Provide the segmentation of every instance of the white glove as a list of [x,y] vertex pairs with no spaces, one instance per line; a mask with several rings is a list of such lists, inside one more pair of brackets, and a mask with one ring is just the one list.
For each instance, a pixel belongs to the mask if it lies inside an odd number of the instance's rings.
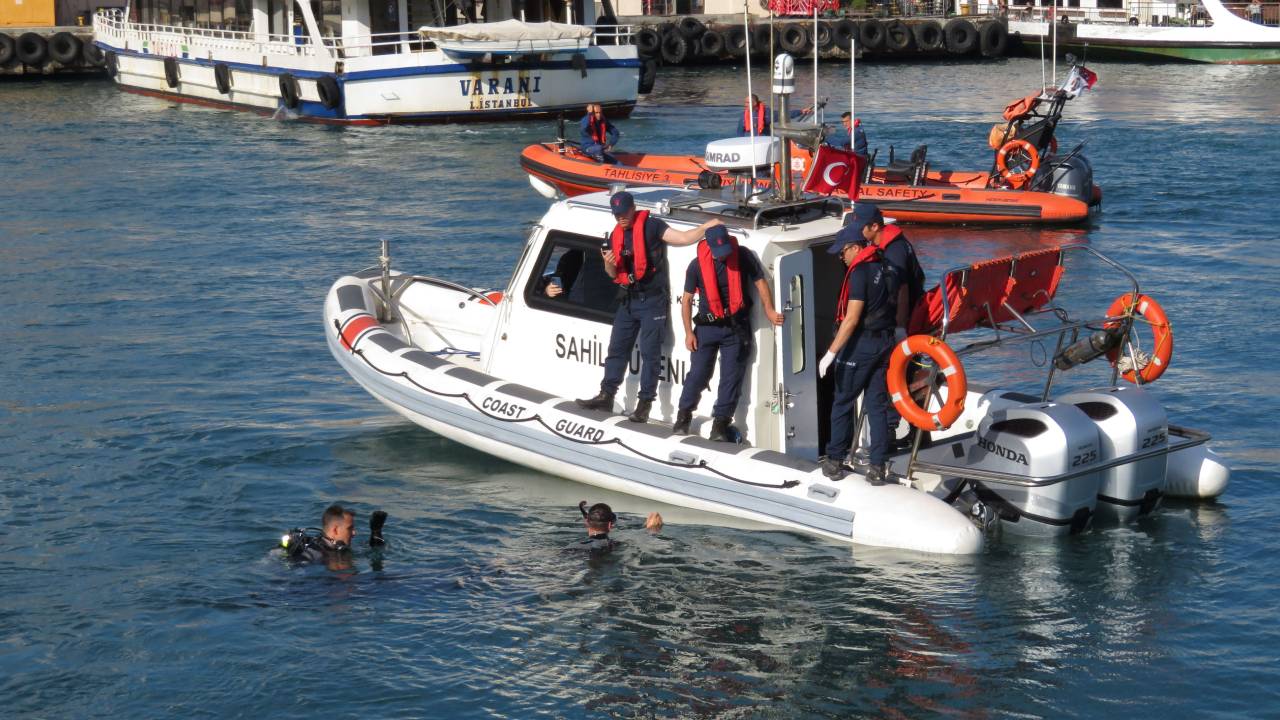
[[828,351],[820,360],[818,368],[820,377],[825,377],[835,359],[835,353]]
[[895,327],[895,341],[900,342],[906,339],[908,335],[906,329],[902,327]]

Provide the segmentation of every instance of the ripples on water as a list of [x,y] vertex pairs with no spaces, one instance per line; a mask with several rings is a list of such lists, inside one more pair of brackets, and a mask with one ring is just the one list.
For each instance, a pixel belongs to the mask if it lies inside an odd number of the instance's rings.
[[[930,273],[983,256],[1081,239],[1133,266],[1174,317],[1179,352],[1159,391],[1174,420],[1210,429],[1237,472],[1221,504],[1171,506],[1150,521],[1055,543],[1001,542],[979,558],[949,559],[849,548],[784,533],[708,526],[674,508],[662,509],[675,522],[656,537],[639,530],[643,503],[525,471],[438,438],[392,417],[340,373],[324,346],[320,301],[334,277],[373,263],[379,238],[391,239],[398,266],[480,285],[503,286],[526,228],[545,208],[516,165],[520,148],[553,132],[546,125],[333,129],[170,105],[88,82],[0,84],[6,199],[0,207],[0,333],[9,348],[0,358],[0,593],[0,695],[16,716],[310,717],[326,713],[379,717],[792,716],[1258,716],[1277,703],[1274,422],[1277,289],[1275,131],[1280,75],[1272,68],[1098,65],[1103,84],[1071,106],[1062,134],[1087,146],[1106,195],[1103,219],[1087,232],[912,230]],[[985,133],[1005,103],[1039,86],[1037,62],[860,66],[858,106],[880,151],[928,141],[935,166],[985,165]],[[732,70],[672,71],[623,128],[630,145],[689,152],[732,127],[743,83]],[[390,511],[392,547],[379,570],[363,557],[350,572],[284,567],[265,552],[284,528],[313,524],[331,499]],[[623,509],[627,552],[597,563],[559,552],[582,535],[572,505],[589,496]],[[831,66],[824,91],[841,110],[848,71]],[[1113,296],[1090,272],[1077,272],[1078,297]]]

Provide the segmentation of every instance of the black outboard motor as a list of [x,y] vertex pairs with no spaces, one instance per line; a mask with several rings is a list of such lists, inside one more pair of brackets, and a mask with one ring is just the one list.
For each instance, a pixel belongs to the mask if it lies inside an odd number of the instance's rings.
[[1089,204],[1093,199],[1093,172],[1091,164],[1083,154],[1075,153],[1067,156],[1060,160],[1054,159],[1049,162],[1049,167],[1040,172],[1049,175],[1038,188],[1052,193],[1076,198]]

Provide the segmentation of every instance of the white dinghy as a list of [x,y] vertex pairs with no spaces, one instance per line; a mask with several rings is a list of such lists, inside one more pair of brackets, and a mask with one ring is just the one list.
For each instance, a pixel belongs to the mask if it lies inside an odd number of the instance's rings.
[[[1089,249],[1053,249],[949,272],[919,308],[915,335],[903,347],[945,360],[933,366],[946,381],[921,409],[897,398],[906,415],[931,429],[916,434],[916,446],[892,459],[901,483],[872,487],[858,468],[841,482],[825,478],[816,463],[826,438],[832,386],[817,377],[817,359],[829,341],[841,271],[825,254],[848,207],[838,199],[742,200],[744,182],[735,190],[631,189],[637,204],[679,231],[718,217],[768,271],[786,324],[775,330],[758,306],[752,309],[755,347],[734,422],[748,441],[734,444],[706,440],[714,391],[704,393],[691,436],[676,435],[670,430],[690,356],[670,332],[664,342],[662,378],[650,423],[634,424],[617,412],[583,410],[571,398],[594,395],[601,378],[616,293],[599,260],[600,239],[614,226],[606,192],[556,202],[533,229],[505,292],[481,292],[441,279],[392,271],[384,245],[382,265],[338,279],[325,300],[325,326],[331,352],[347,372],[379,401],[419,425],[463,444],[534,469],[643,498],[856,544],[953,554],[978,553],[994,528],[1036,536],[1085,530],[1097,516],[1119,523],[1155,510],[1166,494],[1212,497],[1222,492],[1229,472],[1205,447],[1206,435],[1169,426],[1154,396],[1137,387],[1115,387],[1115,374],[1136,356],[1139,382],[1169,356],[1157,347],[1151,360],[1130,342],[1104,346],[1116,361],[1112,385],[1048,400],[1053,377],[1035,395],[965,386],[963,368],[934,351],[960,330],[984,326],[994,334],[958,351],[966,359],[1001,343],[1051,338],[1064,365],[1081,362],[1092,328],[1116,326],[1107,337],[1127,339],[1135,317],[1154,320],[1145,303],[1079,322],[1053,302],[1068,251],[1098,256]],[[695,255],[695,247],[667,248],[673,299],[682,291],[683,269]],[[638,359],[634,359],[616,411],[636,401]],[[553,299],[543,292],[549,275],[560,274],[566,292]],[[1053,327],[1033,327],[1047,317]]]

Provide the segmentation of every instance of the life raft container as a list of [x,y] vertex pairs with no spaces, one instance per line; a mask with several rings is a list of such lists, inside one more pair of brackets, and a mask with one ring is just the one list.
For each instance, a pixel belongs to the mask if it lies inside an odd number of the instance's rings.
[[[924,430],[941,430],[950,427],[962,414],[967,393],[967,379],[961,362],[952,349],[940,339],[925,335],[913,335],[900,342],[892,351],[886,378],[891,401],[901,416],[914,426]],[[945,378],[947,387],[947,399],[938,413],[931,413],[917,404],[910,394],[908,380],[909,359],[920,354],[928,356],[938,367],[939,371]]]
[[[1116,298],[1107,311],[1107,317],[1127,315],[1131,312],[1140,316],[1152,327],[1154,337],[1150,362],[1136,373],[1136,377],[1140,377],[1143,383],[1153,382],[1162,375],[1170,363],[1173,350],[1173,337],[1171,325],[1164,310],[1155,300],[1144,294],[1137,294],[1136,299],[1132,293],[1126,293]],[[1114,368],[1119,361],[1122,350],[1119,346],[1107,352],[1107,357]],[[1136,382],[1134,369],[1128,369],[1121,375],[1127,382]],[[1119,322],[1108,323],[1107,327],[1117,327]]]

